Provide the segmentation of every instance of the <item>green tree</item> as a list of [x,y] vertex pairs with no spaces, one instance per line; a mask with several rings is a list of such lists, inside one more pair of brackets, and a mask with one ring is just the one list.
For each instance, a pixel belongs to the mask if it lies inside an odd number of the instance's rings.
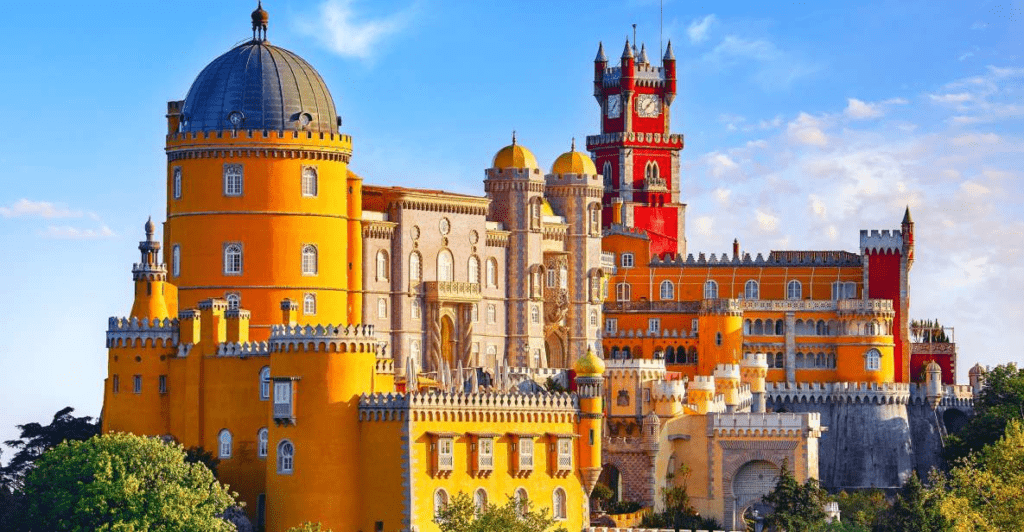
[[5,441],[5,445],[16,450],[7,466],[0,468],[0,486],[4,486],[13,491],[20,489],[26,475],[44,452],[65,441],[79,441],[88,439],[100,433],[99,420],[94,421],[92,417],[76,417],[71,414],[75,410],[71,407],[65,407],[54,414],[52,421],[47,425],[32,423],[16,426],[21,431],[18,439]]
[[[478,510],[469,495],[461,492],[452,497],[447,506],[440,510],[434,520],[442,532],[543,532],[553,528],[556,522],[548,514],[548,509],[534,510],[530,501],[523,502],[513,496],[503,505],[488,505],[482,511]],[[564,527],[558,526],[553,532],[567,532]]]
[[886,512],[890,505],[882,491],[877,489],[851,492],[842,491],[834,498],[839,505],[842,522],[863,527],[868,530],[880,525]]
[[762,500],[773,507],[773,512],[765,518],[765,524],[776,530],[790,532],[807,532],[824,523],[827,516],[824,509],[824,505],[828,500],[827,492],[820,487],[816,479],[808,479],[804,484],[800,484],[789,470],[785,462],[781,468],[779,478],[775,487],[770,493],[764,496]]
[[596,483],[592,491],[590,496],[593,508],[598,511],[602,511],[605,506],[614,496],[614,492],[608,485],[601,483]]
[[1024,530],[1024,423],[1012,419],[1007,425],[1004,437],[979,453],[959,462],[951,471],[939,504],[942,513],[952,524],[951,529],[957,532],[968,532]]
[[1005,434],[1007,423],[1011,419],[1024,420],[1024,368],[1019,369],[1013,362],[995,367],[985,374],[984,381],[985,385],[974,405],[975,414],[958,434],[948,436],[945,441],[944,456],[950,464],[1000,440]]
[[200,463],[206,466],[213,474],[216,478],[220,460],[213,455],[212,451],[207,451],[201,446],[194,446],[186,449],[185,452],[185,461],[189,463]]
[[927,490],[914,473],[906,482],[890,507],[884,514],[881,523],[873,528],[874,532],[943,532],[949,530],[947,522],[940,513],[938,502],[941,491],[937,489]]
[[322,528],[322,524],[318,522],[317,523],[307,522],[300,525],[289,528],[286,532],[332,532],[331,529],[326,529]]
[[25,479],[23,489],[25,500],[24,520],[27,530],[40,531],[82,530],[131,532],[155,529],[166,531],[234,531],[234,526],[218,517],[234,502],[234,495],[218,482],[203,464],[185,462],[185,451],[177,444],[166,444],[155,438],[145,438],[123,433],[97,436],[85,441],[67,441],[46,452]]
[[659,529],[672,528],[676,530],[689,530],[696,529],[707,530],[722,529],[721,525],[715,520],[700,516],[690,503],[688,493],[688,481],[691,471],[686,464],[681,464],[676,472],[671,473],[670,480],[674,480],[678,476],[681,480],[681,485],[662,489],[662,495],[664,508],[662,512],[648,514],[643,516],[640,527],[650,529]]

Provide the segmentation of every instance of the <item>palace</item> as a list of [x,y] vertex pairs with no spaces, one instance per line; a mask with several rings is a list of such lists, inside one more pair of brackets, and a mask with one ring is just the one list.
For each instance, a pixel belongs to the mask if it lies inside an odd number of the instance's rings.
[[460,491],[481,507],[516,497],[544,509],[570,531],[590,526],[590,493],[599,481],[611,486],[617,497],[660,510],[662,488],[684,486],[698,511],[734,528],[770,487],[784,463],[801,479],[819,477],[830,487],[897,486],[912,471],[936,463],[939,439],[970,411],[972,389],[953,385],[955,345],[911,342],[908,291],[914,241],[909,209],[899,230],[862,232],[859,251],[778,251],[752,257],[734,244],[732,256],[687,255],[679,159],[684,137],[669,131],[669,111],[675,95],[675,60],[670,43],[659,67],[651,65],[645,49],[626,44],[619,66],[609,67],[602,45],[595,62],[594,94],[602,111],[601,133],[587,138],[588,155],[571,146],[546,172],[514,136],[484,171],[484,197],[367,184],[349,168],[353,150],[327,86],[311,64],[267,40],[268,15],[260,6],[252,14],[252,39],[222,54],[200,72],[184,99],[167,103],[167,210],[162,232],[149,220],[132,273],[136,291],[129,316],[109,319],[102,430],[158,436],[213,451],[220,460],[218,476],[236,492],[256,526],[275,532],[313,520],[335,530],[436,530],[435,513]]

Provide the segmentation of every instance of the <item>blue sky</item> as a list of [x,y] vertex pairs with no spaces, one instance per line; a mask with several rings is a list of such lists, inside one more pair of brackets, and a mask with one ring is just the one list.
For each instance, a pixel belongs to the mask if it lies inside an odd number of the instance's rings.
[[[728,252],[735,236],[750,253],[782,249],[857,249],[859,230],[897,228],[908,203],[917,223],[917,259],[911,279],[912,317],[937,318],[956,328],[962,382],[969,367],[1019,360],[1016,348],[1024,343],[1020,294],[1024,292],[1024,141],[1024,2],[864,2],[854,7],[812,2],[701,3],[665,1],[663,38],[672,40],[679,66],[679,93],[672,107],[673,131],[685,134],[683,190],[691,252]],[[10,126],[0,145],[0,299],[7,305],[0,317],[0,441],[15,436],[14,424],[44,420],[66,404],[89,416],[101,413],[106,317],[125,314],[131,306],[131,269],[146,216],[163,221],[165,102],[183,98],[201,67],[248,36],[252,1],[228,1],[21,3],[7,5],[0,32],[5,67],[0,111]],[[659,2],[461,2],[328,0],[317,2],[268,0],[271,42],[300,54],[323,74],[355,145],[352,166],[368,183],[439,188],[482,195],[483,171],[514,131],[546,167],[577,138],[598,132],[598,109],[592,94],[592,61],[600,40],[614,61],[633,28],[655,58],[659,49]]]

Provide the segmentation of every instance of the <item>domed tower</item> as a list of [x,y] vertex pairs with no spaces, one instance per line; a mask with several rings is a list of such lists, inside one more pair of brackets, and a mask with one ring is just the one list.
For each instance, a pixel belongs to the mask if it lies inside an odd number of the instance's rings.
[[598,343],[600,330],[602,305],[601,284],[603,273],[600,269],[601,245],[601,200],[603,188],[601,179],[592,160],[586,154],[575,150],[575,138],[569,151],[559,156],[554,163],[550,172],[545,178],[546,183],[545,196],[556,214],[561,215],[569,226],[564,249],[567,260],[568,281],[567,286],[568,311],[566,317],[566,332],[569,351],[569,363],[584,355],[589,347]]
[[487,196],[491,201],[488,219],[500,222],[510,234],[506,268],[509,306],[507,313],[507,358],[511,366],[534,366],[535,361],[544,350],[544,324],[530,319],[532,306],[543,306],[543,286],[544,276],[542,237],[545,202],[543,197],[545,182],[532,151],[519,144],[513,132],[512,143],[498,151],[494,157],[492,167],[486,170],[484,185]]
[[154,239],[155,226],[150,218],[144,226],[146,240],[139,243],[141,258],[140,262],[134,265],[132,270],[135,287],[135,298],[129,317],[148,320],[163,320],[169,318],[169,311],[167,303],[167,288],[174,288],[167,285],[167,270],[165,265],[160,262],[160,242]]
[[575,381],[579,403],[580,419],[579,423],[580,459],[580,469],[583,475],[583,481],[587,494],[590,494],[598,479],[602,470],[601,453],[603,414],[603,390],[605,366],[604,361],[589,348],[587,353],[576,361],[573,368],[576,374]]
[[237,46],[212,61],[196,78],[183,101],[169,101],[166,149],[168,162],[167,219],[164,230],[165,252],[170,255],[170,281],[179,288],[180,308],[189,308],[208,298],[222,298],[250,310],[254,341],[267,339],[270,324],[277,323],[279,301],[287,298],[301,302],[300,323],[358,323],[361,317],[361,180],[347,169],[351,153],[351,138],[338,132],[340,122],[329,90],[315,68],[294,53],[273,45],[266,39],[269,16],[260,6],[252,13],[253,39]]

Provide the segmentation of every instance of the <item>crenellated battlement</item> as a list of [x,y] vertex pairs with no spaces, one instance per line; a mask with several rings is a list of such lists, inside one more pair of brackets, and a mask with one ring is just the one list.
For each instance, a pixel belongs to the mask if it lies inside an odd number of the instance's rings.
[[217,346],[216,356],[221,357],[236,357],[241,358],[263,356],[270,356],[271,350],[268,342],[225,342]]
[[902,252],[903,240],[902,230],[861,230],[860,235],[860,248],[862,254],[873,253],[882,253],[889,252],[898,253]]
[[643,229],[633,227],[620,224],[613,224],[602,231],[602,236],[606,236],[619,235],[647,239],[649,238],[647,232]]
[[166,319],[141,320],[135,317],[129,318],[110,317],[108,321],[108,326],[106,346],[109,348],[116,347],[168,347],[178,344],[178,320]]
[[754,437],[758,438],[775,437],[820,437],[822,430],[820,413],[815,412],[808,413],[720,413],[709,416],[708,423],[708,436],[719,437]]
[[652,383],[652,395],[655,401],[684,402],[686,398],[686,382],[679,380],[664,380]]
[[586,139],[587,149],[592,152],[596,147],[608,145],[618,146],[622,144],[635,143],[651,144],[675,148],[682,149],[684,144],[684,136],[679,134],[644,133],[638,132],[618,132],[614,133],[605,133],[597,135],[589,135]]
[[532,394],[484,392],[471,394],[453,393],[424,393],[415,392],[406,394],[380,393],[361,395],[359,401],[359,415],[361,421],[375,421],[421,419],[439,419],[458,420],[464,414],[482,414],[487,413],[504,415],[527,414],[561,415],[562,421],[571,421],[578,412],[578,400],[576,395],[565,393],[540,393]]
[[355,352],[368,352],[377,353],[380,348],[380,343],[376,338],[373,325],[367,324],[358,324],[343,326],[327,325],[307,325],[272,325],[269,344],[272,351],[277,352],[297,350],[301,348],[308,351]]
[[314,140],[351,144],[353,138],[349,135],[330,132],[321,132],[290,130],[264,130],[238,129],[234,130],[179,132],[168,134],[166,138],[168,145],[200,140],[205,141],[233,140],[238,139],[254,139],[259,140],[263,139],[282,140],[292,139],[305,141]]
[[714,376],[716,380],[733,380],[738,381],[740,378],[740,366],[735,364],[717,364],[714,371]]
[[752,353],[748,352],[743,355],[740,367],[744,369],[749,368],[763,368],[767,369],[768,365],[767,360],[767,355],[764,353]]
[[717,266],[722,267],[752,266],[756,267],[769,266],[859,266],[863,263],[860,255],[851,252],[830,250],[828,251],[772,251],[766,259],[760,252],[753,258],[750,253],[732,256],[724,252],[719,256],[714,253],[707,254],[699,252],[695,258],[693,253],[688,254],[685,259],[679,254],[666,254],[651,259],[651,267]]
[[[766,394],[776,404],[785,402],[802,403],[890,404],[927,404],[927,390],[925,384],[909,383],[829,382],[819,383],[805,383],[771,382],[766,384]],[[973,394],[970,385],[943,386],[943,397],[939,405],[969,407],[973,405]]]
[[688,389],[692,391],[699,391],[714,392],[715,388],[715,380],[713,376],[709,376],[697,375],[690,381],[687,384]]

